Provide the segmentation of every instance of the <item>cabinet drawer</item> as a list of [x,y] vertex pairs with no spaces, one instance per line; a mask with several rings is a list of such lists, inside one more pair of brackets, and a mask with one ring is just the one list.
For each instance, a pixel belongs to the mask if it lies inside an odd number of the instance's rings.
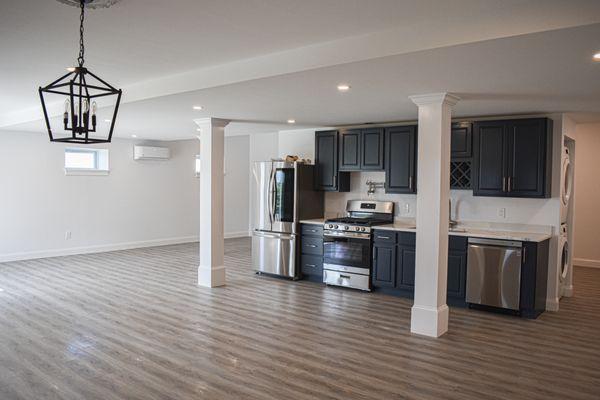
[[395,231],[385,230],[375,230],[373,235],[374,241],[378,243],[395,244],[396,242],[396,233]]
[[467,244],[468,238],[463,236],[456,236],[450,235],[449,238],[449,242],[448,247],[453,250],[465,252],[466,254],[467,250]]
[[321,256],[323,255],[323,239],[318,237],[313,237],[303,236],[301,242],[301,253],[304,254],[314,255]]
[[402,245],[415,246],[416,244],[416,233],[412,232],[399,232],[398,235],[398,244]]
[[323,272],[323,262],[322,257],[318,256],[304,254],[301,257],[301,271],[303,275],[322,276]]
[[322,225],[310,224],[302,224],[301,227],[301,234],[303,235],[316,236],[322,236],[323,234],[323,227]]

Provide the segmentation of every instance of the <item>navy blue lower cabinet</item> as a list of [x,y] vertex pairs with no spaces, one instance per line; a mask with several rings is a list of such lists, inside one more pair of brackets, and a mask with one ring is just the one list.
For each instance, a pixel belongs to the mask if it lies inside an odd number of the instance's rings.
[[300,254],[298,258],[301,275],[301,279],[323,283],[323,227],[319,225],[306,224],[302,224],[300,242],[298,247]]
[[546,310],[546,304],[549,256],[549,239],[538,243],[532,242],[523,242],[523,255],[521,277],[520,308],[519,312],[522,317],[532,319],[536,318]]
[[391,245],[375,243],[373,247],[373,262],[372,285],[379,287],[392,288],[395,286],[396,268],[396,244]]
[[[401,297],[413,298],[414,294],[416,259],[416,234],[412,232],[397,232],[382,230],[375,230],[374,234],[373,259],[373,271],[372,284],[373,290]],[[465,307],[467,251],[467,237],[449,236],[447,304],[454,306]]]

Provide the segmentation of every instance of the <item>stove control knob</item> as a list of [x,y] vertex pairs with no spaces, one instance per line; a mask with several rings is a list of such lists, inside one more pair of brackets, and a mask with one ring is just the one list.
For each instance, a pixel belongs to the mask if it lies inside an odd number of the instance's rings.
[[366,231],[366,229],[367,228],[363,227],[362,226],[361,231],[365,232],[363,231]]
[[360,231],[361,229],[361,228],[357,226],[356,228],[355,226],[355,230],[357,231]]
[[344,226],[344,228],[343,226],[344,230],[348,230],[349,228],[349,226]]
[[330,224],[329,223],[328,228],[332,229],[330,228],[333,228],[333,226],[334,225]]
[[338,225],[334,225],[334,229],[338,229],[340,227]]

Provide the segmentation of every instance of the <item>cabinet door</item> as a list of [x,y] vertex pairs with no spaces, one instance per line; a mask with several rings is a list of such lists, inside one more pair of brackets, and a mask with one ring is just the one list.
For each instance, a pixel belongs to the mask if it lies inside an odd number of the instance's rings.
[[385,185],[386,193],[416,193],[416,158],[417,132],[415,126],[404,126],[402,127],[387,128],[385,131],[385,170],[386,174]]
[[466,252],[450,251],[448,257],[448,265],[447,288],[447,296],[464,300],[466,292],[465,293],[466,277]]
[[384,133],[382,128],[375,128],[373,129],[364,129],[361,133],[361,170],[384,170]]
[[472,124],[469,122],[462,122],[460,123],[453,123],[451,129],[451,158],[472,158]]
[[338,167],[337,163],[338,159],[338,131],[322,131],[320,132],[316,132],[315,145],[316,180],[316,186],[317,190],[325,190],[332,191],[337,190],[337,175]]
[[339,170],[351,171],[352,170],[360,170],[361,166],[361,130],[348,130],[350,131],[340,132],[339,163],[340,161]]
[[519,197],[544,197],[545,193],[544,187],[545,183],[546,151],[546,119],[526,119],[522,120],[509,121],[507,126],[508,146],[508,175],[507,190],[508,196]]
[[396,245],[388,246],[383,246],[375,245],[373,248],[373,272],[372,283],[374,287],[394,287],[396,270]]
[[507,145],[504,121],[491,121],[489,122],[479,122],[474,124],[474,142],[475,148],[473,178],[473,191],[474,195],[485,196],[505,196],[507,173],[507,166],[506,159]]
[[415,280],[415,264],[416,254],[415,247],[402,246],[398,246],[398,259],[396,277],[396,288],[407,290],[414,290]]

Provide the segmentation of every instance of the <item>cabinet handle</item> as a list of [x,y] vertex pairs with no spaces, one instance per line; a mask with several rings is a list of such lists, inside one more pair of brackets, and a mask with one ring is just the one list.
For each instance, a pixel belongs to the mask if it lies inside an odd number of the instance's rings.
[[381,239],[388,240],[391,238],[387,236],[377,236],[377,239]]
[[510,193],[512,189],[512,181],[511,177],[508,177],[508,182],[507,189],[508,187],[507,191]]
[[412,190],[413,188],[413,178],[411,175],[409,178],[409,189]]
[[333,179],[333,186],[336,187],[337,185],[337,174],[338,173],[334,174]]
[[522,256],[522,264],[524,265],[526,262],[526,247],[523,247]]
[[502,180],[502,191],[505,192],[506,192],[506,177],[503,177]]
[[339,277],[343,279],[351,279],[351,277],[347,275],[344,275],[340,274]]
[[309,245],[311,244],[307,245],[304,246],[308,247],[315,248],[318,246],[314,245]]
[[305,266],[313,268],[316,268],[316,265],[314,264],[305,264]]

